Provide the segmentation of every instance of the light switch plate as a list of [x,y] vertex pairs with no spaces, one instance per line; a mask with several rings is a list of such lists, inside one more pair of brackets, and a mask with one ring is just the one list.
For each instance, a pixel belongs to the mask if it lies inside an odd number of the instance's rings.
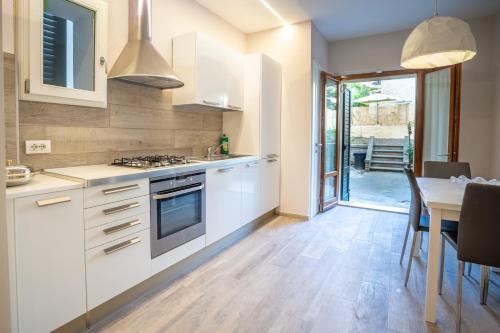
[[26,149],[26,154],[42,154],[51,153],[51,140],[27,140],[25,141]]

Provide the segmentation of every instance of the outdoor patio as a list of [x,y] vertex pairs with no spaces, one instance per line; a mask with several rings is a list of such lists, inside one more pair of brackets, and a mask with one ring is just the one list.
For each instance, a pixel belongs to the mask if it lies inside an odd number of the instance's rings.
[[385,206],[400,208],[409,208],[411,197],[409,186],[404,172],[391,172],[358,170],[351,167],[350,174],[350,202]]

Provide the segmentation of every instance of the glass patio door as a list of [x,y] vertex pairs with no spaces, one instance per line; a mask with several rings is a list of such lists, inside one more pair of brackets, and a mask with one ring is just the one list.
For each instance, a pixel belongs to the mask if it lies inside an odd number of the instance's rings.
[[322,93],[323,96],[321,122],[321,139],[322,145],[321,156],[320,211],[324,211],[334,206],[338,201],[338,178],[339,174],[338,169],[338,122],[339,114],[338,110],[339,98],[339,82],[327,73],[323,72],[322,77],[323,86]]

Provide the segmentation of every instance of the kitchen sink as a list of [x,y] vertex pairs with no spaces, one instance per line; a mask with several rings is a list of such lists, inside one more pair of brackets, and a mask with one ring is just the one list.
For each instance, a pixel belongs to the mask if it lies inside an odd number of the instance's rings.
[[252,155],[227,154],[229,155],[218,155],[208,156],[194,157],[191,159],[195,162],[200,162],[215,161],[226,160],[231,159],[245,157],[250,156]]

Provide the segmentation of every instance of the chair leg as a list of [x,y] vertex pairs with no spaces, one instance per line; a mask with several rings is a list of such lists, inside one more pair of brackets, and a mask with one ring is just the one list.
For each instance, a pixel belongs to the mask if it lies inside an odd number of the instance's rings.
[[482,305],[486,305],[487,303],[488,290],[489,282],[489,272],[490,270],[488,266],[481,266],[481,271],[480,298],[480,304]]
[[413,235],[411,248],[410,253],[408,260],[407,271],[406,270],[405,283],[405,287],[407,287],[408,282],[411,269],[412,262],[413,258],[413,253],[416,245],[417,235],[419,233],[415,232],[414,231]]
[[442,293],[443,279],[444,267],[445,249],[445,241],[444,237],[441,237],[441,246],[440,265],[439,286],[439,289],[438,294],[441,295]]
[[470,277],[471,276],[472,264],[473,263],[469,263],[468,268],[468,276]]
[[458,280],[457,294],[457,298],[456,319],[456,333],[460,333],[461,327],[461,316],[462,294],[462,282],[464,266],[464,262],[463,262],[459,260],[458,263],[458,276],[457,280]]
[[407,243],[409,235],[411,223],[409,219],[406,229],[405,236],[401,253],[400,257],[400,261],[399,262],[401,266],[404,256]]

